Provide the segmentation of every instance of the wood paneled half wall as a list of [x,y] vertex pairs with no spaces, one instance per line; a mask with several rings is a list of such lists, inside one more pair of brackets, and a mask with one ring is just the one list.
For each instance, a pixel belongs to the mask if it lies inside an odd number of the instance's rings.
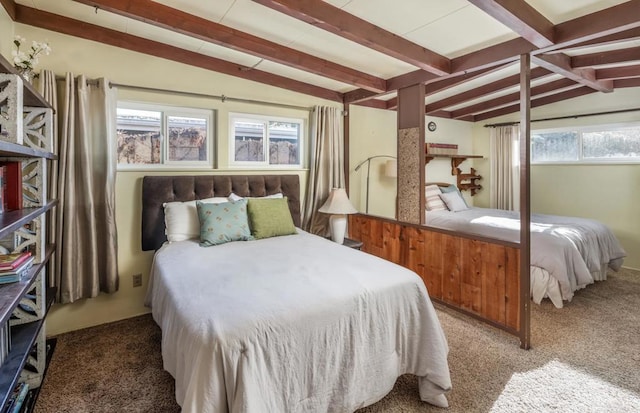
[[521,347],[528,348],[528,343],[522,343],[521,320],[530,314],[521,314],[520,297],[519,255],[519,244],[453,232],[442,229],[412,224],[361,214],[349,215],[349,237],[363,242],[362,250],[415,271],[423,280],[433,301],[446,305],[511,333],[521,338]]

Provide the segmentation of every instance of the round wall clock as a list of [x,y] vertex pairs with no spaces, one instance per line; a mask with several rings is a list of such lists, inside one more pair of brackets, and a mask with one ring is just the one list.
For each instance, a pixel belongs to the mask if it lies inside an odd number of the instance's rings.
[[429,131],[433,132],[434,131],[436,130],[437,126],[435,122],[431,121],[430,121],[427,126]]

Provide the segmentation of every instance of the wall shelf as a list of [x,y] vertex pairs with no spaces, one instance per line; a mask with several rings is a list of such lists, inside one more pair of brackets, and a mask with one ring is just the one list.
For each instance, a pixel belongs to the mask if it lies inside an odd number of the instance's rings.
[[[44,99],[31,83],[25,80],[23,83],[23,102],[24,106],[43,107],[52,109],[51,105]],[[7,59],[0,55],[0,73],[9,73],[19,75],[19,74],[13,65]]]
[[481,159],[484,157],[480,155],[455,155],[433,154],[425,154],[425,165],[434,159],[451,159],[451,174],[457,178],[457,186],[460,191],[467,190],[471,191],[471,196],[474,196],[478,190],[482,189],[482,186],[477,181],[483,178],[472,167],[469,174],[463,173],[459,167],[461,163],[468,159]]

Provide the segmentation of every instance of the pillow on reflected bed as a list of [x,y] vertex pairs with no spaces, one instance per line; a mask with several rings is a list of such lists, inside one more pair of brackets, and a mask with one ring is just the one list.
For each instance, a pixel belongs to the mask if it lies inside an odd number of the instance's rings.
[[[196,200],[183,202],[168,202],[163,204],[165,216],[165,233],[169,242],[175,242],[198,238],[200,235],[200,224],[196,207]],[[214,197],[201,200],[199,201],[203,203],[219,203],[228,202],[227,197]]]
[[463,211],[469,209],[464,200],[459,192],[455,191],[453,192],[443,193],[439,195],[443,201],[446,205],[449,210],[453,212]]

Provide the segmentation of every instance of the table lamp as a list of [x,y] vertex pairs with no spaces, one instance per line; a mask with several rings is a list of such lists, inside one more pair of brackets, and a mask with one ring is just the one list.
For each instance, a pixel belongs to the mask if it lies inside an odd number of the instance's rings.
[[324,213],[331,214],[330,220],[331,238],[334,242],[341,244],[344,242],[344,238],[347,222],[346,214],[352,214],[358,212],[349,200],[346,192],[344,188],[333,188],[330,193],[328,198],[324,204],[320,207],[318,211]]

